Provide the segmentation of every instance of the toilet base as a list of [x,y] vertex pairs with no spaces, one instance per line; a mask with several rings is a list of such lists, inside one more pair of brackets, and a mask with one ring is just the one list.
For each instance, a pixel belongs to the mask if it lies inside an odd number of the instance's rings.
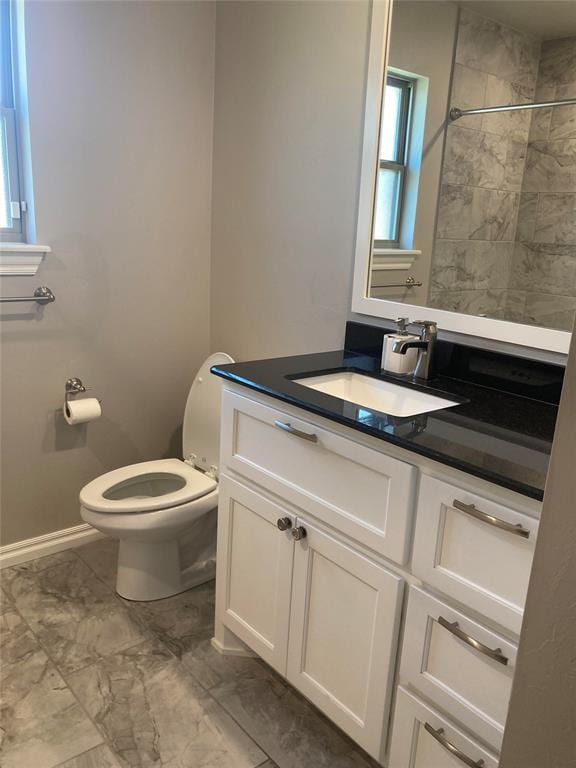
[[178,540],[143,542],[121,539],[119,548],[116,590],[121,597],[133,601],[154,601],[172,596],[211,580],[215,578],[215,557],[195,564],[185,570],[181,570],[180,547]]

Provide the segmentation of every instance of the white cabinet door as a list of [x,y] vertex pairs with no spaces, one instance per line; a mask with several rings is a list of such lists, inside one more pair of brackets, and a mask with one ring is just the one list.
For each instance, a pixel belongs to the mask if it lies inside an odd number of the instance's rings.
[[514,632],[519,634],[537,534],[538,521],[521,511],[495,502],[480,495],[429,476],[423,476],[421,480],[413,550],[413,573],[428,584]]
[[496,755],[488,751],[473,738],[455,726],[452,722],[401,687],[398,687],[393,724],[389,764],[389,768],[461,768],[465,765],[481,768],[498,768],[498,759]]
[[[277,504],[224,475],[220,477],[219,496],[217,579],[217,618],[245,643],[280,673],[285,675],[290,611],[290,600],[294,544],[289,531],[296,519]],[[284,519],[291,525],[284,531],[278,529],[278,521]]]
[[287,679],[369,753],[380,760],[387,729],[390,694],[394,671],[403,585],[403,580],[298,517],[296,531],[305,531],[305,537],[295,543],[290,635]]

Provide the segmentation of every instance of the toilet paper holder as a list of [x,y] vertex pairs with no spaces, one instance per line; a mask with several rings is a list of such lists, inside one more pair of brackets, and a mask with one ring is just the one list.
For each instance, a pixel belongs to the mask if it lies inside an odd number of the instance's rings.
[[[68,404],[70,396],[84,393],[93,389],[85,386],[82,381],[79,377],[72,377],[67,379],[65,383],[65,404]],[[101,398],[97,400],[101,403]]]

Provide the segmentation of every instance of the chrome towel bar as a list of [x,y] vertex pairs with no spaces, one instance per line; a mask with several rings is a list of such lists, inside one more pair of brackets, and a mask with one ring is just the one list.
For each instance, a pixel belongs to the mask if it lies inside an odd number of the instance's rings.
[[33,296],[19,297],[0,297],[0,303],[21,302],[35,302],[40,305],[52,303],[55,301],[55,297],[50,288],[42,286],[35,289]]
[[385,288],[402,288],[400,287],[408,288],[419,287],[423,285],[422,281],[417,281],[413,276],[409,276],[404,282],[397,283],[393,283],[377,285],[372,285],[372,288],[376,289]]

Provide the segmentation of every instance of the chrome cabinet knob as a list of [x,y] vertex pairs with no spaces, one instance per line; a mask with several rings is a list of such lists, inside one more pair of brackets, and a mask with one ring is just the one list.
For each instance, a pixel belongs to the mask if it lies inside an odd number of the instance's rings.
[[292,537],[297,541],[298,541],[306,537],[307,533],[305,528],[303,526],[299,526],[293,529],[292,530]]
[[279,530],[284,531],[289,530],[292,526],[292,520],[288,517],[282,517],[277,520],[277,526]]

